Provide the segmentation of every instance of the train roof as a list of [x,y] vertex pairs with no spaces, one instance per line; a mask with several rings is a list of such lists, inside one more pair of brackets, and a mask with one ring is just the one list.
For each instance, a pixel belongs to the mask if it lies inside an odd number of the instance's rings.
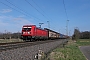
[[44,29],[55,33],[59,34],[61,34],[57,32],[49,29],[48,28],[44,28]]
[[45,30],[42,28],[38,27],[35,25],[23,25],[23,27],[34,26],[36,26],[37,29]]
[[26,26],[37,26],[35,25],[23,25],[23,27]]

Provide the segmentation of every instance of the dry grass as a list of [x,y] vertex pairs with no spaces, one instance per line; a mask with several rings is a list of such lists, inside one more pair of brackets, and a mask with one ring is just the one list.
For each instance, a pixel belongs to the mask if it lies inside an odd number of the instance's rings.
[[81,52],[78,47],[78,44],[75,42],[71,40],[69,40],[68,44],[64,47],[60,48],[62,47],[59,47],[52,51],[46,60],[86,60],[86,59]]
[[15,42],[23,42],[23,40],[19,39],[0,39],[0,43],[4,43]]

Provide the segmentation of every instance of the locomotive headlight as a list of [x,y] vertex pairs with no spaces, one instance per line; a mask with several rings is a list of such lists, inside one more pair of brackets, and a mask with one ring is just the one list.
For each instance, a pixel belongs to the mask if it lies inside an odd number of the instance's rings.
[[22,33],[25,34],[25,32]]
[[30,34],[30,32],[27,33]]

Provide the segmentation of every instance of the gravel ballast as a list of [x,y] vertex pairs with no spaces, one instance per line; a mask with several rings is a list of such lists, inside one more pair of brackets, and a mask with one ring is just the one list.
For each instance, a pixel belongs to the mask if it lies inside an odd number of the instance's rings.
[[0,52],[0,60],[34,60],[35,55],[37,54],[39,50],[41,50],[45,53],[46,53],[58,46],[64,42],[66,40],[60,40],[56,41],[48,43],[40,44],[26,47],[14,49],[13,50],[9,50]]

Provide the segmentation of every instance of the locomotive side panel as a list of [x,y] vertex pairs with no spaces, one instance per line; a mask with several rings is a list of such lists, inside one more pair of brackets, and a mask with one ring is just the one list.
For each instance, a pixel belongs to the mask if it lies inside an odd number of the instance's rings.
[[44,30],[45,29],[38,28],[34,25],[24,25],[22,28],[22,35],[21,35],[24,41],[25,40],[29,40],[27,41],[31,40],[29,41],[40,39],[44,40],[48,38],[48,31]]
[[48,32],[45,30],[38,28],[36,28],[36,37],[39,39],[43,39],[48,38]]

